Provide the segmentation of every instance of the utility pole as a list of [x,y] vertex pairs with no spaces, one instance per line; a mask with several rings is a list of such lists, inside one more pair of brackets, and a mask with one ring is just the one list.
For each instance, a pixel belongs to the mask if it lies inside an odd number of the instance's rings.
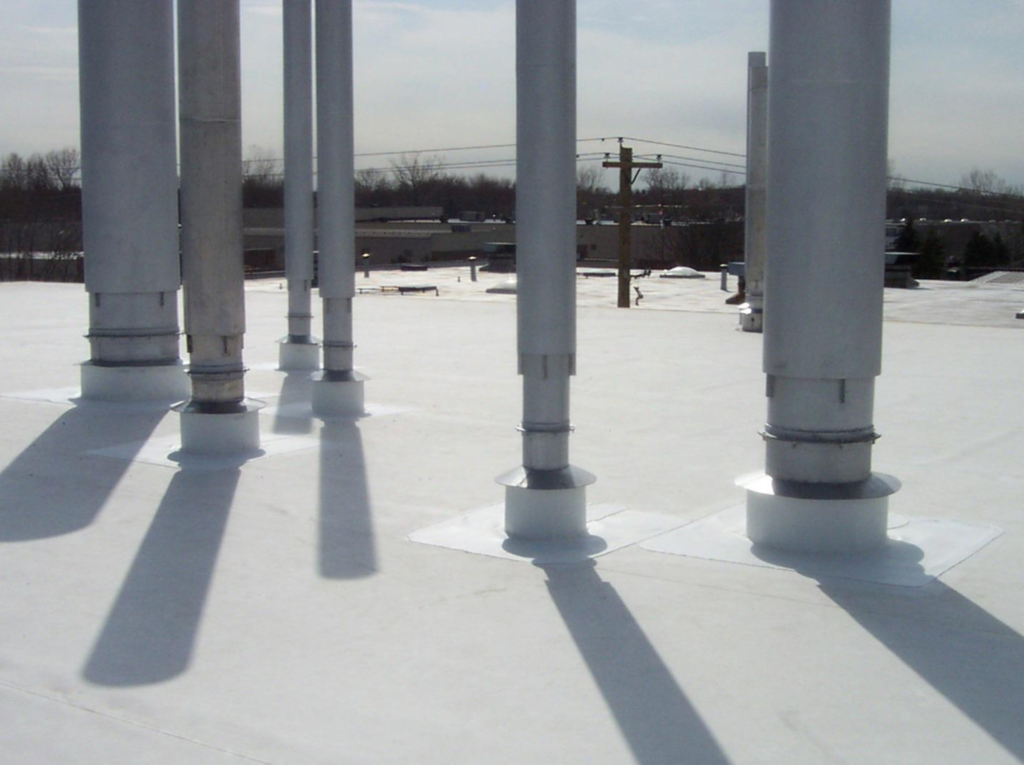
[[620,144],[620,158],[618,162],[604,161],[603,168],[620,168],[620,201],[618,279],[618,308],[630,308],[630,273],[632,265],[631,247],[632,185],[636,178],[633,174],[634,168],[638,171],[645,168],[662,168],[662,162],[633,162],[633,149]]

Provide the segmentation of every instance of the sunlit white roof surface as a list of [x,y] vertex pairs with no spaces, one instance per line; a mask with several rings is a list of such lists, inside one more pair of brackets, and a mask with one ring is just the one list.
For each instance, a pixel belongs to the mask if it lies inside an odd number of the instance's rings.
[[[86,354],[87,305],[81,285],[0,284],[0,418],[0,758],[5,763],[759,763],[1018,763],[1024,761],[1024,475],[1023,332],[1024,289],[925,282],[919,291],[886,290],[885,361],[877,391],[875,469],[900,477],[904,488],[890,500],[893,513],[995,527],[1004,533],[929,585],[899,588],[821,575],[821,564],[796,572],[661,554],[632,545],[578,566],[543,566],[412,543],[409,534],[503,500],[494,478],[520,463],[520,381],[516,374],[514,297],[484,292],[505,275],[482,273],[474,284],[467,268],[427,273],[374,272],[358,286],[436,283],[441,295],[370,291],[356,299],[356,366],[365,373],[370,417],[326,425],[308,415],[308,382],[274,370],[288,297],[279,280],[248,284],[246,353],[248,393],[268,401],[260,418],[266,454],[243,465],[181,468],[165,458],[175,449],[178,418],[165,410],[71,403]],[[760,369],[760,336],[739,331],[736,307],[724,305],[717,280],[642,280],[643,303],[627,311],[615,309],[615,279],[579,279],[579,371],[573,385],[573,462],[598,475],[587,501],[670,518],[678,527],[743,503],[734,479],[763,468],[764,379]]]

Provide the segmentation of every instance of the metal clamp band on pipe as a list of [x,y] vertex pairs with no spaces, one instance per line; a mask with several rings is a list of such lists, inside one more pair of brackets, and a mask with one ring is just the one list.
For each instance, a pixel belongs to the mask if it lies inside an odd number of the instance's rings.
[[89,331],[84,337],[88,339],[99,338],[133,338],[137,339],[152,338],[180,337],[180,332],[177,327],[161,329],[153,328],[141,328],[137,329],[127,328],[123,329],[113,328],[101,328],[91,327]]
[[228,382],[235,380],[242,379],[248,370],[244,367],[240,368],[225,370],[221,370],[205,368],[199,368],[194,366],[189,369],[188,374],[193,377],[201,377],[211,382],[227,381]]
[[518,353],[518,375],[529,376],[541,379],[547,379],[553,375],[566,376],[576,376],[576,353],[562,354],[538,354]]
[[814,444],[844,444],[867,443],[874,444],[881,436],[873,428],[853,431],[802,431],[782,429],[766,425],[765,429],[759,433],[765,441],[777,441]]
[[533,423],[524,422],[520,425],[516,427],[517,431],[524,434],[531,433],[558,434],[563,433],[571,434],[575,430],[574,426],[568,423]]
[[164,367],[179,362],[177,357],[164,356],[151,359],[119,360],[92,360],[88,363],[94,367],[105,368],[147,368]]

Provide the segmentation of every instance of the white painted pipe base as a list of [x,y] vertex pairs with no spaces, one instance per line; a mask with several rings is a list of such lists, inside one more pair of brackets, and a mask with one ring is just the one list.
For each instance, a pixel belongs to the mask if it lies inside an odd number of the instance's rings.
[[183,454],[201,456],[223,456],[252,454],[260,450],[259,410],[264,406],[263,402],[247,399],[243,402],[241,412],[217,413],[196,411],[190,401],[172,408],[180,414],[181,450]]
[[586,487],[577,487],[565,489],[536,489],[506,486],[505,509],[505,530],[510,538],[537,541],[553,541],[574,539],[586,535]]
[[312,398],[312,412],[319,418],[357,417],[365,414],[364,383],[367,377],[354,371],[348,373],[350,379],[331,379],[331,372],[320,372],[313,375]]
[[175,402],[190,398],[190,385],[184,364],[180,361],[173,364],[146,366],[98,366],[91,362],[81,363],[81,398],[88,400],[122,402],[156,401]]
[[585,488],[597,480],[593,474],[571,465],[555,470],[535,470],[520,466],[497,478],[497,482],[506,487],[505,514],[505,528],[509,538],[538,541],[554,541],[575,539],[586,535],[586,509]]
[[743,332],[763,333],[763,309],[753,307],[750,303],[745,303],[740,307],[739,316],[740,325]]
[[320,369],[320,344],[314,337],[304,341],[296,341],[289,337],[284,337],[279,342],[279,370],[293,372],[312,372]]
[[757,545],[784,551],[818,554],[846,554],[867,552],[885,543],[888,519],[888,498],[899,489],[899,481],[890,475],[872,474],[867,480],[851,484],[807,484],[777,481],[762,473],[753,479],[741,482],[747,491],[746,513],[748,538]]

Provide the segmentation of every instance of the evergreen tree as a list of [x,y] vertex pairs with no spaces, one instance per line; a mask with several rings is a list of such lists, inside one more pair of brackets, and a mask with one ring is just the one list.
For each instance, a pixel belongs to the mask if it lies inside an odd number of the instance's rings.
[[929,230],[921,244],[919,258],[914,268],[914,277],[920,279],[946,279],[946,260],[942,241],[933,231]]
[[993,250],[993,261],[996,266],[1001,267],[1011,265],[1011,254],[1010,249],[999,232],[996,232],[992,242]]
[[894,249],[898,252],[918,252],[921,245],[919,237],[914,227],[912,217],[906,217],[900,233],[894,243]]
[[[980,231],[975,231],[965,245],[962,260],[965,271],[972,269],[993,269],[998,265],[996,251],[993,241]],[[965,273],[966,278],[972,278],[978,274]]]

